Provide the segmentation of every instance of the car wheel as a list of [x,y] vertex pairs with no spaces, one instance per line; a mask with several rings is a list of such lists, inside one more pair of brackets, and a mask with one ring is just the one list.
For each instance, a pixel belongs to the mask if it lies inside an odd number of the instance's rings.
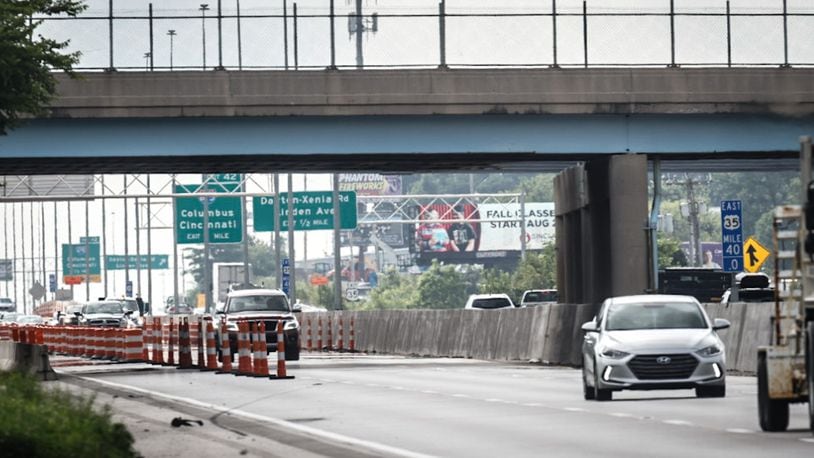
[[726,388],[725,384],[720,386],[700,386],[695,388],[696,396],[699,398],[720,398],[725,397],[726,393]]
[[286,347],[285,350],[285,360],[288,361],[295,361],[299,360],[299,355],[300,351],[299,348],[295,347]]
[[587,384],[587,375],[585,372],[584,367],[582,371],[582,376],[583,394],[585,400],[591,400],[595,399],[595,393],[593,387],[589,387]]
[[594,399],[598,401],[608,401],[612,400],[612,390],[608,389],[603,389],[599,388],[598,373],[595,366],[594,370],[594,374],[595,378],[593,392],[594,390]]
[[768,374],[767,368],[766,351],[759,351],[758,356],[758,369],[757,373],[758,389],[758,410],[760,426],[763,431],[771,432],[786,431],[789,421],[789,402],[782,400],[774,400],[769,397]]

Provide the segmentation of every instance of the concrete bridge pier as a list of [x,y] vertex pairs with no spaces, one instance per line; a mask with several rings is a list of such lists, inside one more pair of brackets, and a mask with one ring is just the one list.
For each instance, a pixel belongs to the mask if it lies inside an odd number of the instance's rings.
[[557,252],[557,281],[561,303],[597,303],[611,296],[644,293],[648,286],[649,265],[647,224],[648,210],[647,204],[648,184],[647,156],[642,154],[620,154],[591,160],[565,170],[555,178],[554,187]]

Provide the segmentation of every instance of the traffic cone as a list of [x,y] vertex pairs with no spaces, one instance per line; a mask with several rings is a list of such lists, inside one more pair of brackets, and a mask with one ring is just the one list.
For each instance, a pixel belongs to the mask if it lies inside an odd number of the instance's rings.
[[215,334],[212,322],[207,320],[206,323],[206,353],[207,359],[205,367],[201,367],[201,370],[216,371],[217,369],[217,361],[215,341]]
[[201,370],[207,370],[207,365],[205,357],[205,352],[204,345],[205,337],[204,330],[206,329],[204,326],[204,320],[202,316],[198,316],[196,322],[197,331],[195,340],[197,347],[197,367]]
[[338,326],[338,341],[337,350],[339,351],[343,351],[344,349],[344,337],[343,320],[341,316],[339,317]]
[[323,350],[322,341],[323,330],[322,325],[322,319],[321,314],[318,318],[318,329],[317,344],[317,348],[318,352]]
[[188,369],[193,368],[190,333],[190,325],[187,318],[183,318],[179,325],[179,365],[178,369]]
[[355,338],[354,319],[352,316],[350,320],[349,339],[349,351],[354,353],[355,349]]
[[312,350],[312,336],[311,319],[307,317],[305,321],[307,333],[306,336],[306,350],[309,352],[313,351]]
[[276,374],[269,378],[278,379],[293,379],[293,376],[287,376],[286,370],[285,349],[284,327],[283,320],[278,320],[277,325],[277,367]]
[[169,327],[168,350],[168,356],[165,365],[170,366],[175,366],[175,359],[174,355],[175,351],[175,341],[176,337],[177,337],[173,318],[170,316],[169,323]]
[[153,338],[153,359],[152,363],[158,365],[164,365],[163,336],[163,323],[160,317],[154,317]]
[[265,325],[262,321],[258,323],[253,323],[252,325],[255,337],[253,344],[253,350],[254,354],[253,363],[253,373],[255,377],[269,377],[269,369],[267,359],[267,351]]
[[232,368],[231,351],[229,335],[225,320],[220,323],[221,328],[220,337],[221,361],[221,369],[216,372],[219,374],[231,374],[233,370]]
[[328,351],[333,351],[333,344],[332,323],[332,319],[331,315],[328,316],[327,327],[327,333]]
[[238,322],[238,369],[235,375],[253,375],[252,367],[250,341],[249,332],[249,324],[245,321]]

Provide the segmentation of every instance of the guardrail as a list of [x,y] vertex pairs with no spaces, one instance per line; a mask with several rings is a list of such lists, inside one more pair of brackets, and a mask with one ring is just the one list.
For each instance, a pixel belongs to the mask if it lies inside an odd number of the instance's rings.
[[286,0],[241,10],[240,0],[218,0],[210,6],[196,0],[138,4],[123,0],[88,0],[91,8],[77,17],[34,17],[41,35],[59,40],[71,39],[69,50],[83,52],[77,70],[136,70],[159,71],[188,70],[286,70],[511,67],[781,66],[813,66],[814,52],[809,33],[814,27],[814,9],[795,4],[790,8],[786,0],[774,0],[774,6],[757,9],[724,1],[710,2],[702,7],[680,0],[649,1],[636,8],[609,7],[598,1],[547,1],[504,4],[466,2],[458,8],[444,0],[418,0],[405,7],[329,0],[293,2]]

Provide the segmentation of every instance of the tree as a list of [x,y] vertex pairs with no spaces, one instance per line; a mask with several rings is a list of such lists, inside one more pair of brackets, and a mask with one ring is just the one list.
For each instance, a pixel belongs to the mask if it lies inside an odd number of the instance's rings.
[[50,16],[64,14],[74,16],[87,8],[81,1],[65,0],[21,0],[0,2],[0,134],[5,135],[11,129],[19,125],[23,117],[42,115],[55,94],[56,88],[56,80],[52,71],[60,70],[75,78],[73,67],[79,60],[80,52],[64,53],[70,41],[59,42],[34,33],[43,20],[31,21],[32,16]]
[[417,305],[424,308],[443,309],[450,309],[463,308],[467,299],[466,288],[467,287],[462,274],[455,270],[455,266],[443,266],[434,260],[430,268],[419,277],[418,284],[418,298]]

